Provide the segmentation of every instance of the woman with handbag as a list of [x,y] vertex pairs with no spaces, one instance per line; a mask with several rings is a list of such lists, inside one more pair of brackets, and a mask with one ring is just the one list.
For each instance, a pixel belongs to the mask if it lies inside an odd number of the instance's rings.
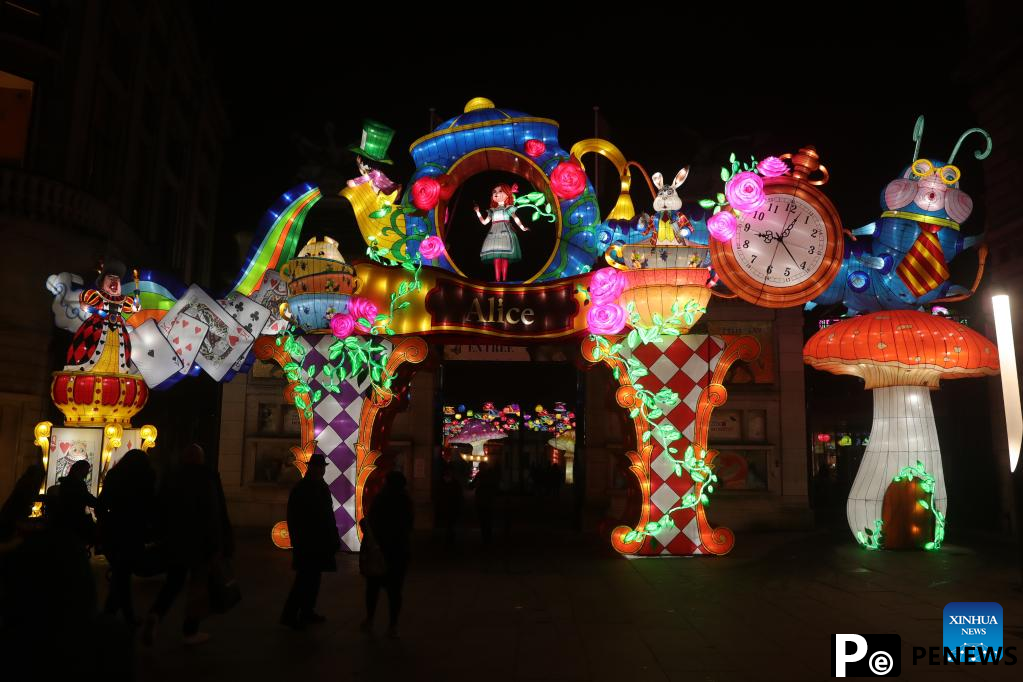
[[400,471],[390,471],[387,476],[385,485],[373,501],[368,515],[368,519],[369,533],[365,534],[363,551],[367,551],[367,558],[372,557],[378,550],[383,559],[383,570],[376,569],[369,571],[363,566],[363,573],[366,578],[366,600],[367,616],[360,629],[371,633],[380,590],[385,589],[388,595],[389,617],[388,636],[396,639],[398,620],[402,604],[402,589],[410,557],[410,538],[414,523],[414,514],[412,501],[406,490],[406,478]]

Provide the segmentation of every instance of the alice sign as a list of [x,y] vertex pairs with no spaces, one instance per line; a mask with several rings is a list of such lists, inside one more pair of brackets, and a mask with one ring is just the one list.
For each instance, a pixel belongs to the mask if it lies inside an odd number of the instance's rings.
[[576,298],[574,285],[570,281],[552,285],[494,286],[467,283],[445,278],[439,278],[426,297],[425,306],[431,322],[430,331],[468,332],[511,337],[540,338],[570,335],[585,330],[585,317]]

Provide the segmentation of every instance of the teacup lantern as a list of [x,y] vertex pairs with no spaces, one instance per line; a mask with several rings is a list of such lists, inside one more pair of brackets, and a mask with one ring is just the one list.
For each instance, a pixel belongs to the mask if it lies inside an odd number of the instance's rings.
[[354,268],[346,263],[340,253],[337,242],[329,237],[319,241],[314,237],[303,248],[297,257],[284,265],[281,270],[281,277],[288,284],[289,296],[283,313],[304,331],[311,333],[329,333],[329,319],[333,314],[347,313],[350,296],[358,290],[359,284]]

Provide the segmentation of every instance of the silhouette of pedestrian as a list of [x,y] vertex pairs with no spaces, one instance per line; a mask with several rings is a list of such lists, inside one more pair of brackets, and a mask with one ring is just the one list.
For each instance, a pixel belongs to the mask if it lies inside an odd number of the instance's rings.
[[147,455],[142,450],[132,449],[107,474],[99,499],[98,511],[100,535],[104,552],[111,566],[110,588],[104,611],[109,616],[121,611],[129,625],[136,625],[132,598],[131,577],[144,557],[146,542],[150,539],[155,505],[155,474]]
[[387,476],[385,486],[372,502],[368,517],[371,530],[385,560],[386,569],[382,575],[366,577],[366,602],[367,616],[361,627],[364,632],[371,632],[380,590],[385,589],[388,595],[389,617],[388,636],[394,638],[398,636],[397,626],[402,603],[402,589],[411,554],[410,538],[414,522],[414,513],[412,501],[406,490],[407,480],[400,471],[390,471]]
[[295,485],[289,497],[287,512],[287,523],[292,545],[295,580],[284,607],[280,623],[300,630],[308,624],[324,622],[325,618],[314,611],[323,571],[336,571],[336,554],[341,546],[328,487],[324,480],[326,461],[322,454],[314,454],[310,459],[305,476]]
[[35,464],[28,467],[16,483],[12,491],[0,510],[0,543],[4,543],[14,540],[18,534],[20,525],[26,522],[39,495],[40,488],[45,478],[45,470],[40,464]]
[[199,623],[208,612],[209,580],[211,568],[229,533],[218,495],[218,480],[216,474],[204,465],[204,450],[194,443],[182,453],[180,468],[169,477],[158,498],[159,516],[164,528],[164,543],[168,564],[167,577],[147,617],[143,634],[143,643],[152,644],[157,626],[166,616],[178,595],[188,582],[186,614],[182,630],[184,643],[191,645],[206,642],[210,637],[207,633],[199,631]]
[[98,505],[96,498],[89,491],[86,481],[92,468],[88,460],[77,460],[71,466],[66,476],[60,478],[57,485],[47,493],[47,513],[48,521],[52,528],[70,535],[86,547],[94,545],[96,536],[95,523],[87,508],[95,509]]

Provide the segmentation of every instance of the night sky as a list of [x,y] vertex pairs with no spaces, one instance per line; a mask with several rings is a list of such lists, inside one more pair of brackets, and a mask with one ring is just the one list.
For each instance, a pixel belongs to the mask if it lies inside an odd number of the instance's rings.
[[[756,16],[738,6],[718,18],[684,14],[619,17],[546,17],[515,6],[488,5],[488,12],[416,17],[349,4],[331,11],[291,2],[287,13],[254,13],[250,7],[221,4],[195,7],[203,49],[221,89],[232,127],[221,186],[216,264],[222,281],[234,274],[260,216],[283,191],[299,182],[299,168],[319,163],[340,180],[355,176],[354,156],[343,150],[360,136],[362,118],[372,117],[397,129],[388,175],[402,183],[413,171],[407,145],[429,131],[431,106],[438,122],[459,114],[470,98],[485,95],[498,105],[559,121],[563,147],[594,134],[594,105],[599,106],[598,133],[648,169],[671,176],[684,164],[693,166],[682,197],[693,200],[721,191],[718,170],[731,152],[760,157],[814,144],[833,175],[827,189],[849,229],[877,218],[879,191],[911,161],[913,126],[918,113],[927,117],[922,153],[946,158],[961,131],[975,124],[954,72],[971,53],[962,7],[922,16],[917,8],[883,18],[862,6],[838,5],[856,16],[830,19],[831,9],[780,17],[767,5]],[[359,257],[363,249],[348,203],[338,200],[317,205],[306,222],[305,235],[328,233],[340,239],[347,257]],[[979,201],[981,164],[962,152],[963,187]],[[599,187],[602,205],[612,206],[618,189],[606,166]],[[638,211],[650,208],[641,180],[632,186]],[[333,124],[336,155],[327,151],[326,123]],[[976,230],[983,218],[979,210],[970,221]]]

